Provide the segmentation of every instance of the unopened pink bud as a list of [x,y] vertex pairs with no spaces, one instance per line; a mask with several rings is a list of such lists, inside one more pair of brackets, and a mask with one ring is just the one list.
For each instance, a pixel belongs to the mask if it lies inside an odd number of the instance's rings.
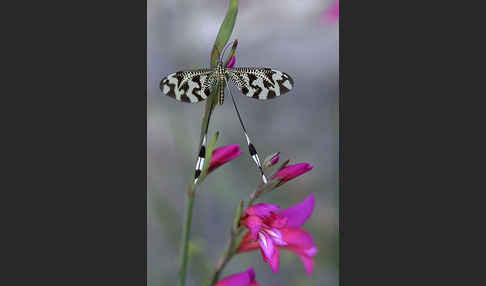
[[235,56],[232,56],[230,60],[227,65],[227,68],[232,68],[234,65],[236,61]]
[[272,178],[276,178],[281,179],[282,184],[283,183],[293,179],[309,171],[313,168],[313,166],[307,163],[300,163],[293,165],[287,166],[276,173]]
[[208,173],[212,171],[222,165],[234,159],[239,156],[243,153],[241,149],[240,151],[239,145],[235,144],[234,145],[230,145],[217,148],[213,151],[208,171]]
[[275,157],[274,156],[270,162],[270,164],[271,166],[276,164],[279,160],[279,155],[278,153]]

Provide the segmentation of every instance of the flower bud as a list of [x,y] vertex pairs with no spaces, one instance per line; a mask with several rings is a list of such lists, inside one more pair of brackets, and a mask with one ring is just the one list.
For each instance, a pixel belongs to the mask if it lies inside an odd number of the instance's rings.
[[243,153],[242,151],[237,144],[233,144],[235,145],[230,145],[217,148],[213,151],[210,163],[208,170],[208,173],[212,172],[213,170],[226,163],[234,159],[239,156]]
[[279,160],[279,153],[281,152],[277,152],[265,158],[263,166],[263,169],[265,169],[276,164]]
[[293,179],[309,171],[313,168],[313,166],[307,163],[300,163],[293,165],[287,166],[278,171],[277,173],[272,176],[272,179],[280,179],[281,184]]
[[227,65],[227,68],[232,68],[234,65],[236,61],[235,56],[232,56],[230,60]]

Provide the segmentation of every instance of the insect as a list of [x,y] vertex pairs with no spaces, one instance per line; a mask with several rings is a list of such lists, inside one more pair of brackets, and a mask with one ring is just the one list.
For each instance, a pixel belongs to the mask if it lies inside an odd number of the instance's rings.
[[[292,78],[287,74],[283,72],[269,68],[261,67],[243,67],[229,68],[224,66],[223,59],[224,50],[216,67],[211,69],[202,69],[182,71],[170,74],[163,78],[160,83],[160,89],[164,94],[181,102],[196,103],[206,100],[211,94],[211,90],[219,83],[218,103],[222,105],[224,101],[224,89],[226,82],[230,81],[245,95],[251,98],[262,100],[272,99],[292,90],[294,82]],[[257,151],[251,141],[242,120],[231,91],[228,87],[236,111],[247,142],[249,151],[252,158],[259,169],[264,183],[268,182],[262,168]],[[204,164],[207,129],[205,133],[200,149],[195,172],[195,182],[196,184]]]

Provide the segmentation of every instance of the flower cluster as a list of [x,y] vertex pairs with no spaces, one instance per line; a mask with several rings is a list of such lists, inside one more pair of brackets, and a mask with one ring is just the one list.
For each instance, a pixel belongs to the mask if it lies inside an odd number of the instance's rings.
[[[303,263],[307,274],[311,276],[314,266],[314,257],[318,251],[311,235],[306,231],[302,227],[311,216],[315,205],[315,199],[313,193],[301,202],[284,210],[280,210],[280,206],[266,203],[261,203],[250,206],[243,213],[239,219],[239,225],[248,229],[237,248],[236,253],[242,253],[259,249],[265,262],[267,262],[274,273],[278,273],[279,267],[280,249],[288,250],[298,255]],[[287,160],[280,167],[271,177],[271,181],[266,184],[271,187],[265,191],[274,189],[291,180],[311,170],[313,166],[307,163],[301,163],[289,165]],[[214,148],[208,170],[208,174],[223,165],[238,157],[243,153],[238,144]],[[217,282],[216,286],[259,286],[258,282],[256,282],[253,267],[243,272],[231,275]],[[279,153],[275,153],[266,158],[263,165],[265,170],[277,164],[279,160]],[[257,193],[256,198],[262,195],[264,191]],[[234,64],[234,59],[229,61]]]
[[[268,263],[274,274],[279,272],[280,249],[288,250],[299,256],[308,275],[312,274],[314,266],[314,257],[318,251],[311,235],[306,231],[302,227],[311,216],[315,205],[315,196],[311,194],[301,202],[284,210],[280,210],[280,206],[266,203],[261,203],[250,206],[243,213],[239,219],[239,226],[248,229],[237,248],[237,254],[255,250],[260,250],[263,260]],[[270,190],[276,188],[289,181],[311,170],[313,166],[307,163],[300,163],[288,166],[288,160],[271,176],[271,180],[268,184],[275,181]],[[250,268],[246,271],[231,275],[219,281],[216,286],[251,286],[260,285],[255,280],[254,270]],[[236,144],[215,149],[210,166],[210,171],[239,156],[242,152]],[[275,153],[266,158],[263,166],[265,170],[279,162],[279,153]],[[257,195],[262,196],[263,192]]]
[[[261,173],[263,181],[251,195],[246,210],[244,208],[244,201],[241,201],[234,216],[231,231],[231,239],[206,284],[208,286],[257,286],[261,285],[255,280],[255,271],[250,267],[245,271],[228,276],[218,281],[221,272],[230,259],[236,254],[260,249],[264,261],[268,264],[274,273],[278,273],[280,260],[280,250],[288,250],[298,255],[303,263],[307,274],[311,276],[314,266],[314,257],[318,251],[311,235],[301,227],[311,217],[315,204],[314,194],[310,195],[301,202],[282,211],[278,205],[266,203],[253,204],[256,199],[311,170],[313,166],[307,163],[288,165],[289,161],[284,162],[267,182],[264,172],[279,162],[279,153],[274,153],[266,158],[262,165],[257,155],[254,159]],[[206,137],[201,137],[201,145],[194,178],[187,191],[188,200],[187,215],[184,232],[180,271],[180,285],[185,285],[186,268],[188,259],[188,250],[192,212],[196,190],[206,176],[220,167],[238,157],[243,153],[237,145],[224,146],[214,149],[219,132],[207,146]],[[231,0],[225,19],[219,30],[211,55],[211,67],[219,66],[224,57],[227,46],[228,39],[232,32],[238,11],[238,1]],[[211,115],[216,105],[215,102],[217,94],[213,94],[212,100],[208,100],[204,114],[201,131],[207,132]],[[335,23],[339,18],[339,9],[338,0],[333,5],[323,13],[322,17]],[[236,48],[239,41],[235,40],[225,63],[226,68],[233,68],[236,62]],[[246,136],[250,153],[256,153],[255,149],[250,142],[250,139]]]

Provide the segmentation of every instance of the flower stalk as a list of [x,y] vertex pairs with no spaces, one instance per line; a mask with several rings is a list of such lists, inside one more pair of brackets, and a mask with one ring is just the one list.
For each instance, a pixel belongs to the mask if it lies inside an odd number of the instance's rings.
[[193,208],[195,196],[195,192],[190,188],[187,193],[187,197],[186,216],[184,227],[183,248],[182,252],[181,259],[179,274],[179,282],[181,286],[185,285],[185,278],[186,270],[188,259],[188,249],[190,234]]
[[[187,199],[183,239],[182,252],[180,260],[179,279],[179,285],[184,286],[185,284],[186,272],[188,260],[188,247],[190,239],[192,216],[195,198],[195,194],[198,187],[202,182],[207,174],[209,164],[217,137],[217,134],[206,151],[205,158],[205,165],[199,180],[196,185],[192,174],[187,193]],[[232,33],[236,19],[238,8],[238,0],[231,0],[229,6],[228,10],[216,38],[211,54],[211,67],[214,68],[217,66],[221,52],[227,43]],[[207,132],[212,113],[217,103],[217,96],[219,93],[219,85],[209,97],[205,106],[205,110],[201,125],[200,140],[199,144],[202,144],[203,138]],[[227,64],[235,52],[236,44],[235,44],[226,63]]]
[[237,252],[239,244],[240,244],[243,238],[243,232],[245,228],[239,225],[239,221],[243,207],[243,200],[238,207],[235,215],[234,224],[231,232],[231,236],[220,258],[219,259],[215,268],[204,285],[207,286],[211,286],[215,284],[218,280],[221,273],[226,265],[232,258]]

